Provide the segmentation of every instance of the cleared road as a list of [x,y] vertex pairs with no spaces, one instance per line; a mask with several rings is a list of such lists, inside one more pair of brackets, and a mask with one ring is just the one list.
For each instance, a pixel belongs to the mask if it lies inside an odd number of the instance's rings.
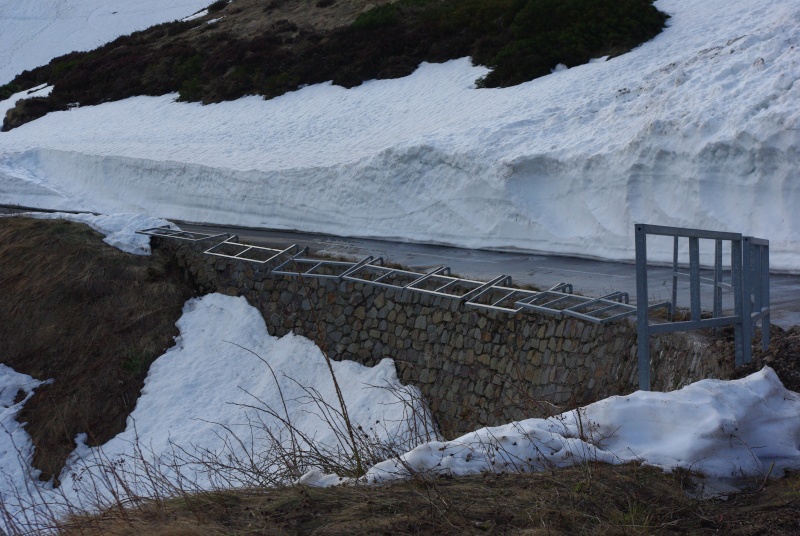
[[[339,237],[282,231],[202,225],[180,222],[180,227],[185,230],[210,233],[227,232],[238,234],[243,243],[276,247],[287,247],[293,244],[303,247],[308,246],[311,252],[346,257],[358,260],[370,255],[420,271],[442,266],[449,266],[453,272],[463,277],[485,280],[489,280],[499,275],[510,275],[515,284],[530,284],[540,288],[548,288],[562,282],[571,283],[576,293],[592,296],[599,296],[615,291],[629,292],[632,304],[636,299],[636,277],[634,264],[567,257],[474,250],[423,244],[402,243],[378,240]],[[770,294],[772,306],[771,322],[784,327],[800,324],[800,276],[770,274]],[[670,267],[651,266],[648,281],[651,300],[670,300],[672,280]],[[689,282],[679,281],[678,307],[689,307]],[[703,285],[702,308],[711,310],[712,305],[712,286]],[[727,293],[722,301],[725,309],[733,309],[733,297]],[[713,274],[709,271],[701,276],[712,278]]]
[[[636,278],[633,264],[566,257],[463,249],[450,247],[331,236],[305,233],[176,222],[183,230],[210,233],[237,233],[242,242],[273,247],[287,247],[293,243],[301,247],[308,246],[311,252],[358,259],[371,255],[421,271],[441,266],[449,266],[453,272],[463,277],[481,280],[489,280],[501,274],[511,276],[514,283],[534,285],[539,288],[548,288],[562,282],[572,283],[575,292],[589,296],[599,296],[615,291],[629,292],[632,304],[636,299]],[[771,322],[784,327],[800,324],[800,276],[770,274],[770,294],[772,305]],[[669,300],[671,291],[671,268],[654,266],[649,268],[649,300]],[[679,282],[678,307],[689,307],[689,282]],[[703,285],[702,307],[709,310],[712,306],[711,287]],[[725,309],[732,309],[732,296],[726,295],[723,304]],[[20,212],[20,208],[0,207],[0,213]],[[701,275],[711,277],[710,272]]]

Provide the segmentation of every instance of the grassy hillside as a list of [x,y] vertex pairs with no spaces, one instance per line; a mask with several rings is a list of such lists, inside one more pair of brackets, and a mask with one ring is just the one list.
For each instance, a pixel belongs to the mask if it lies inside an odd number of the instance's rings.
[[8,130],[52,111],[122,99],[135,95],[160,95],[178,91],[181,100],[213,103],[255,93],[269,99],[305,85],[329,81],[344,87],[354,87],[366,80],[408,76],[422,61],[441,62],[466,56],[493,70],[476,84],[480,87],[509,87],[550,73],[556,65],[575,66],[601,56],[622,54],[657,35],[668,17],[653,6],[653,0],[318,0],[236,0],[211,4],[207,16],[192,21],[167,23],[118,39],[91,52],[73,53],[52,60],[48,65],[24,72],[0,90],[0,97],[44,83],[55,85],[50,97],[22,100],[4,119],[3,130]]
[[72,222],[0,217],[0,361],[18,371],[42,380],[53,379],[52,384],[40,387],[27,403],[18,418],[24,422],[35,446],[33,465],[43,471],[42,478],[58,475],[67,457],[75,447],[74,438],[79,433],[88,433],[87,443],[94,446],[104,443],[125,429],[126,419],[135,405],[151,362],[173,344],[178,331],[175,325],[192,290],[177,267],[158,255],[146,257],[127,254],[102,242],[102,236],[84,225]]

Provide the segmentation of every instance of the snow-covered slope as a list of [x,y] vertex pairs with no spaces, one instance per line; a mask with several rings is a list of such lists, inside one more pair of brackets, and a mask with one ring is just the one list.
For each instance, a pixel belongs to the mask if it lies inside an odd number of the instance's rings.
[[74,51],[81,51],[93,49],[119,36],[143,29],[156,24],[186,17],[209,4],[209,0],[171,0],[167,1],[151,0],[0,0],[0,85],[7,83],[23,70],[34,68],[47,63],[53,58]]
[[[311,340],[290,334],[280,338],[270,336],[259,312],[242,298],[213,294],[188,301],[177,325],[181,333],[174,346],[151,365],[141,395],[127,421],[127,429],[100,447],[88,448],[85,433],[75,439],[78,446],[60,477],[61,485],[58,489],[37,480],[38,472],[30,466],[34,445],[15,417],[40,382],[0,364],[0,486],[0,534],[18,534],[7,524],[13,520],[16,529],[29,528],[28,534],[42,534],[41,525],[76,509],[92,510],[115,499],[135,494],[151,497],[179,489],[218,489],[270,483],[269,474],[288,470],[279,464],[293,461],[278,457],[275,443],[307,453],[310,440],[320,452],[345,452],[343,423],[335,414],[341,410],[328,366],[320,349]],[[330,363],[339,384],[351,420],[363,434],[401,452],[437,436],[417,388],[400,384],[393,362],[387,358],[371,369],[350,360]],[[27,396],[21,402],[16,399],[20,390]],[[330,406],[316,405],[322,399]],[[314,463],[296,458],[294,462]]]
[[[483,248],[520,249],[614,259],[633,259],[633,222],[698,227],[746,233],[770,239],[772,268],[800,272],[800,91],[800,5],[794,0],[659,0],[656,6],[672,15],[669,27],[652,41],[623,56],[570,69],[509,89],[475,90],[472,82],[485,71],[463,59],[439,65],[422,65],[413,75],[399,80],[373,81],[349,91],[323,83],[267,102],[255,97],[208,106],[172,102],[175,96],[145,97],[53,114],[0,136],[0,202],[111,212],[147,212],[163,217],[441,243]],[[668,251],[650,251],[650,258],[670,259]]]

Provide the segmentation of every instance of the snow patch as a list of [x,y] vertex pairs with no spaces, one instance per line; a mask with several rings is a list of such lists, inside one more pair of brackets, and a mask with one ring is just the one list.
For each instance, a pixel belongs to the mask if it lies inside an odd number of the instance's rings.
[[[75,438],[77,446],[60,477],[61,485],[58,490],[36,480],[30,464],[33,447],[25,430],[14,418],[24,402],[10,405],[20,387],[28,393],[40,383],[0,364],[0,414],[5,431],[0,430],[0,465],[4,472],[0,481],[0,499],[20,523],[33,523],[32,531],[51,514],[79,507],[93,509],[97,503],[132,493],[152,493],[152,481],[144,474],[137,458],[143,458],[184,490],[237,486],[236,479],[227,480],[200,463],[187,463],[177,470],[174,456],[192,453],[206,461],[218,456],[224,462],[252,460],[266,473],[272,468],[268,457],[271,432],[288,444],[280,419],[256,408],[273,408],[279,417],[291,421],[303,437],[313,439],[317,446],[338,447],[341,436],[329,427],[322,415],[323,409],[310,401],[310,393],[317,393],[336,411],[340,408],[325,357],[311,340],[290,334],[280,338],[269,336],[262,315],[243,298],[213,294],[188,301],[177,325],[181,333],[174,346],[151,365],[142,393],[127,421],[126,430],[100,447],[87,447],[85,433]],[[392,361],[386,358],[373,368],[350,361],[331,362],[353,424],[401,453],[419,443],[418,434],[427,430],[435,438],[434,426],[416,388],[400,384]]]
[[[713,479],[732,479],[756,476],[782,476],[786,470],[800,470],[800,395],[784,388],[772,369],[766,368],[743,379],[731,381],[703,380],[669,393],[639,391],[627,396],[617,396],[547,419],[531,419],[479,430],[446,442],[436,441],[421,445],[396,459],[381,462],[369,470],[362,480],[371,483],[385,482],[421,473],[465,475],[487,472],[530,472],[596,461],[615,464],[642,463],[669,471],[679,468],[695,471]],[[332,485],[337,483],[326,474],[307,474],[303,482],[312,485]]]
[[40,0],[34,1],[0,0],[0,66],[0,85],[7,83],[24,70],[29,70],[47,63],[53,58],[74,51],[83,51],[93,49],[122,35],[147,28],[153,25],[178,19],[207,6],[209,0],[173,0],[166,2],[155,0]]
[[104,235],[104,242],[125,252],[140,255],[150,255],[150,236],[137,234],[136,231],[150,228],[167,226],[171,229],[179,229],[177,226],[168,221],[143,214],[118,214],[102,215],[65,213],[59,212],[52,213],[36,212],[30,212],[17,215],[33,218],[55,220],[67,220],[85,224]]

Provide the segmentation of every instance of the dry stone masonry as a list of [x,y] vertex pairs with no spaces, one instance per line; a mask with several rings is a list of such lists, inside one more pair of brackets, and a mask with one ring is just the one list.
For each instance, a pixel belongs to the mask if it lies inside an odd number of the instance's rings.
[[[270,275],[253,263],[204,255],[202,245],[153,237],[153,246],[174,257],[201,291],[241,295],[261,311],[271,335],[280,336],[291,332],[311,338],[334,359],[351,359],[371,367],[384,358],[394,359],[401,380],[421,388],[446,437],[473,429],[477,425],[494,425],[529,417],[549,415],[566,405],[583,404],[613,395],[628,393],[637,388],[636,327],[629,321],[600,325],[527,313],[512,316],[494,311],[466,308],[456,300],[376,287],[355,282]],[[652,338],[653,389],[672,390],[702,378],[728,377],[733,368],[732,357],[714,355],[714,346],[699,334],[676,334]]]

